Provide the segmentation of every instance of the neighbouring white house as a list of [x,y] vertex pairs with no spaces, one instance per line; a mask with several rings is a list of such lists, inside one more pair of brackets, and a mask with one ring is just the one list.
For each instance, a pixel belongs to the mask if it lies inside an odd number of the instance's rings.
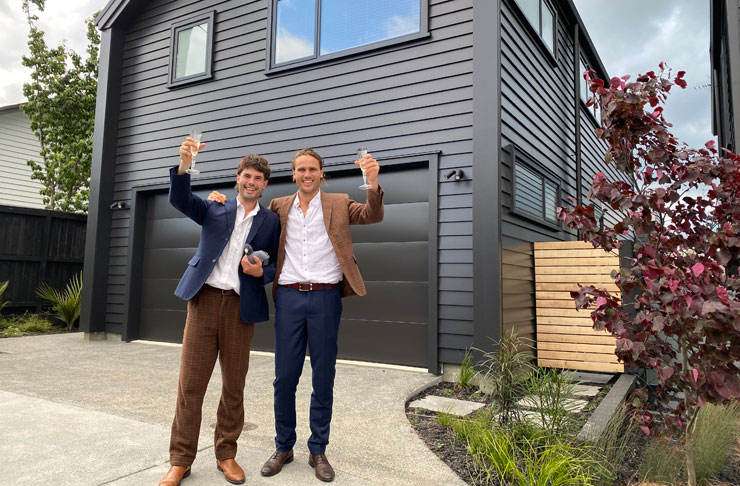
[[42,198],[40,194],[41,184],[31,178],[31,168],[27,165],[28,160],[41,161],[40,152],[40,143],[31,129],[29,120],[21,108],[21,104],[14,104],[0,107],[0,205],[34,208],[43,208]]

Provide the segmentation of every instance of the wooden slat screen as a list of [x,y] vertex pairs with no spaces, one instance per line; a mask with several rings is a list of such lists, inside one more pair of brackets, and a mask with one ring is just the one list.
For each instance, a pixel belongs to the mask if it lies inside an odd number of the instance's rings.
[[616,338],[606,332],[598,332],[592,329],[591,310],[576,310],[569,291],[577,289],[578,285],[595,285],[606,289],[619,296],[619,292],[610,275],[611,271],[619,268],[619,256],[615,253],[610,253],[594,248],[589,242],[572,241],[568,242],[534,242],[537,337],[538,366],[546,367],[607,372],[624,372],[624,365],[619,363],[614,353]]

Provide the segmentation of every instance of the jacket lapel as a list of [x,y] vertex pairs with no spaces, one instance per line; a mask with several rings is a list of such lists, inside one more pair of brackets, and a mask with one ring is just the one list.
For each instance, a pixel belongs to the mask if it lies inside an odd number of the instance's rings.
[[253,219],[251,228],[246,238],[245,244],[246,243],[250,245],[260,227],[266,218],[266,209],[260,206],[259,210]]
[[331,238],[330,228],[332,209],[332,204],[328,197],[327,197],[323,191],[321,193],[321,200],[323,216],[325,227],[327,233]]
[[225,206],[225,215],[227,227],[227,235],[230,235],[233,231],[235,225],[236,211],[236,206],[237,202],[235,198],[228,201]]

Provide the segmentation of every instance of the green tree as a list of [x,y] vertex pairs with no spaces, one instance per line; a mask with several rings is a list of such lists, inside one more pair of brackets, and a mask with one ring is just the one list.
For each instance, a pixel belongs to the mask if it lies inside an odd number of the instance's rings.
[[38,17],[31,12],[32,4],[41,12],[44,8],[44,0],[23,0],[22,7],[27,19],[30,31],[28,39],[29,55],[22,57],[23,65],[31,69],[31,81],[23,85],[23,92],[28,101],[22,106],[31,123],[31,128],[40,141],[42,162],[28,160],[33,179],[40,181],[43,186],[41,193],[45,206],[49,209],[76,212],[86,212],[88,203],[97,80],[97,71],[100,37],[95,27],[95,14],[86,20],[88,45],[85,59],[62,43],[56,48],[47,47],[43,32],[37,25]]

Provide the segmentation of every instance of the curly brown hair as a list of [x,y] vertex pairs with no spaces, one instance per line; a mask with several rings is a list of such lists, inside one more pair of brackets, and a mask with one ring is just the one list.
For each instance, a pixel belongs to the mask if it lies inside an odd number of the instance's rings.
[[257,154],[250,154],[245,156],[241,159],[238,167],[236,173],[237,176],[241,174],[246,168],[253,168],[263,174],[266,180],[269,180],[271,172],[267,159]]

